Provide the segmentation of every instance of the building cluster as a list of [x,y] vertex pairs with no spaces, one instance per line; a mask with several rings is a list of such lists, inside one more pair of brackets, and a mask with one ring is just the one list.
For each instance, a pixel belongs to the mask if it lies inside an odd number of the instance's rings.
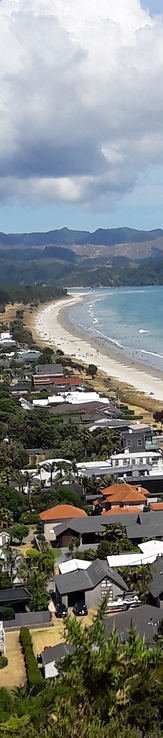
[[[40,520],[35,540],[36,548],[38,544],[37,533],[42,533],[47,546],[58,550],[57,566],[48,585],[49,597],[49,608],[47,613],[30,613],[30,594],[25,582],[18,580],[16,570],[13,585],[10,589],[0,589],[0,609],[10,605],[15,611],[15,625],[49,622],[52,613],[66,614],[70,610],[85,615],[90,610],[95,612],[105,596],[106,602],[105,634],[108,638],[114,624],[121,640],[126,640],[131,618],[140,635],[144,635],[150,648],[163,615],[163,462],[162,456],[163,434],[155,428],[134,419],[120,417],[120,409],[117,400],[111,400],[90,388],[80,377],[74,374],[66,376],[61,363],[39,364],[39,351],[17,348],[16,356],[13,350],[12,337],[9,333],[0,335],[0,346],[4,348],[4,358],[0,360],[1,366],[14,356],[17,365],[24,362],[23,378],[15,372],[10,385],[11,394],[17,398],[24,409],[35,412],[38,408],[46,409],[49,414],[60,415],[62,423],[68,423],[73,412],[73,424],[86,427],[91,434],[98,429],[118,429],[121,443],[120,453],[111,453],[104,459],[87,458],[73,465],[70,459],[53,458],[52,452],[44,451],[44,459],[28,469],[21,469],[24,476],[24,494],[28,494],[33,486],[44,487],[45,492],[56,481],[59,466],[63,468],[62,485],[75,492],[84,503],[89,506],[89,515],[83,508],[67,504],[56,504],[40,513]],[[94,560],[86,559],[89,548],[96,552],[100,543],[108,540],[109,529],[120,524],[125,532],[126,542],[130,541],[130,551],[121,551],[102,560],[95,554]],[[127,567],[141,567],[152,564],[153,568],[148,585],[148,597],[145,606],[131,589],[119,569]],[[57,661],[71,651],[69,644],[61,643],[50,649],[43,649],[40,658],[45,677],[58,676]],[[8,571],[4,548],[10,541],[9,532],[2,531],[0,537],[0,549],[1,571]],[[85,491],[84,480],[92,482],[91,491]],[[75,555],[71,551],[71,541],[75,541]],[[73,481],[70,481],[68,471],[73,473]],[[103,487],[102,480],[105,476],[106,483]]]

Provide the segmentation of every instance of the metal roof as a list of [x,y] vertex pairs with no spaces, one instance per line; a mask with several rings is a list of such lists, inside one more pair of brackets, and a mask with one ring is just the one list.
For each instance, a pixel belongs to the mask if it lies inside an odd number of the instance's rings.
[[159,538],[163,536],[163,524],[157,525],[155,525],[152,520],[152,523],[142,525],[138,524],[131,526],[126,527],[127,537],[132,540],[134,539],[153,538]]
[[58,364],[53,363],[49,364],[40,364],[36,366],[35,377],[36,375],[36,374],[43,375],[44,377],[45,373],[47,375],[63,375],[63,368],[62,364]]
[[87,570],[78,572],[72,572],[68,574],[60,575],[55,576],[55,581],[56,587],[60,595],[69,594],[67,593],[89,590],[93,589],[106,577],[119,586],[123,591],[128,589],[127,586],[121,576],[114,570],[113,570],[100,560],[99,559],[95,559]]
[[69,644],[65,643],[61,643],[57,645],[52,647],[47,648],[41,653],[42,661],[42,662],[44,666],[52,662],[53,661],[55,662],[60,659],[65,658],[67,654],[72,653],[74,650],[73,646]]
[[61,574],[66,574],[74,571],[87,570],[87,568],[89,568],[91,564],[91,561],[87,561],[82,559],[78,559],[76,558],[61,562],[60,564],[58,561],[58,557],[57,559],[57,563]]
[[24,587],[11,587],[13,588],[5,589],[1,589],[0,592],[0,605],[3,603],[8,603],[13,602],[11,603],[22,601],[26,601],[30,599],[31,595],[28,590]]
[[145,636],[146,641],[148,645],[152,645],[154,637],[157,632],[157,625],[162,619],[162,611],[158,608],[148,605],[144,605],[127,611],[123,611],[110,616],[109,618],[104,618],[105,638],[108,639],[113,628],[115,627],[120,636],[121,642],[126,641],[128,637],[128,632],[132,624],[136,628],[138,633],[141,638]]
[[[126,552],[128,553],[124,553],[116,555],[107,556],[108,565],[109,565],[114,568],[115,567],[136,566],[140,566],[146,564],[152,564],[154,563],[156,559],[157,553],[147,553],[149,554],[138,552],[140,553],[132,553]],[[163,550],[163,543],[162,545],[162,552]]]
[[85,533],[104,533],[104,526],[107,525],[108,526],[116,523],[120,523],[124,527],[129,526],[130,522],[133,526],[135,522],[136,523],[138,515],[137,513],[125,514],[121,515],[111,515],[110,517],[107,515],[97,515],[79,518],[73,518],[68,521],[63,521],[63,523],[59,524],[55,527],[55,523],[53,526],[57,537],[62,534],[65,530],[70,529],[77,533],[82,535]]
[[[159,597],[159,596],[163,591],[163,556],[160,556],[155,562],[153,566],[153,573],[152,580],[149,582],[148,587],[150,594],[155,598]],[[161,609],[162,615],[163,618],[163,613]]]

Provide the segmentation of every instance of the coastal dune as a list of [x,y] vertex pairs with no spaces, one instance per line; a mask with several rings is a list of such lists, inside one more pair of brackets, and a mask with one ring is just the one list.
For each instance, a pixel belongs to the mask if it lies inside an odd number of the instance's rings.
[[126,383],[136,390],[147,395],[153,394],[154,400],[159,400],[163,402],[163,375],[160,371],[146,367],[134,361],[130,361],[120,354],[116,354],[97,340],[83,337],[78,331],[77,327],[74,329],[68,321],[67,312],[67,308],[83,301],[83,293],[78,292],[62,300],[49,305],[37,314],[35,321],[35,330],[40,339],[50,346],[59,348],[66,354],[77,359],[86,364],[94,364],[108,376],[114,378],[119,382]]

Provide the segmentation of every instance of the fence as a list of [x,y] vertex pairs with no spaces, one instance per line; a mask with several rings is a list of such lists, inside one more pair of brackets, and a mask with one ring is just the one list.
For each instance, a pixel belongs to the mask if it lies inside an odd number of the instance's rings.
[[50,622],[50,614],[49,610],[45,610],[47,611],[32,612],[16,613],[15,615],[15,619],[11,620],[6,620],[3,622],[4,628],[12,628],[24,626],[31,626],[36,624],[41,625],[41,624]]

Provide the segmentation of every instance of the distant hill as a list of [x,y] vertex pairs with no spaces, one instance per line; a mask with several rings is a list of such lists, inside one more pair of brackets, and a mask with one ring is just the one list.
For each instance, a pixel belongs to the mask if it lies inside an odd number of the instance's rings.
[[64,286],[84,286],[138,284],[163,284],[163,230],[141,231],[129,228],[107,229],[99,229],[94,232],[70,230],[65,228],[44,233],[38,233],[8,234],[0,233],[0,285],[32,284],[36,283],[50,285],[60,284]]
[[72,246],[75,244],[84,245],[86,244],[111,246],[117,244],[132,243],[148,241],[153,241],[163,236],[163,230],[159,229],[148,231],[141,231],[124,227],[115,229],[97,229],[95,232],[70,230],[65,227],[64,228],[43,233],[39,232],[18,234],[5,234],[0,231],[0,244],[7,246],[15,246],[19,245],[26,246],[43,246],[55,244],[64,246],[67,245]]

